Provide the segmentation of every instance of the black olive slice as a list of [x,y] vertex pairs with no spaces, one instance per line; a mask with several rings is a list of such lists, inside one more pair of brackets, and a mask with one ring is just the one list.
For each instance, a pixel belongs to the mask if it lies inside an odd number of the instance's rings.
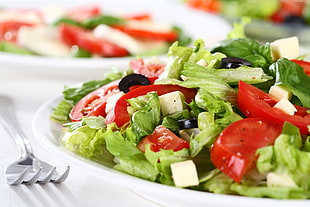
[[184,119],[178,120],[178,126],[180,130],[185,129],[196,128],[198,127],[198,123],[197,118],[192,118],[188,119]]
[[220,66],[220,68],[229,68],[227,69],[233,68],[237,68],[243,66],[251,66],[251,63],[243,59],[234,57],[225,57],[227,58],[222,58]]
[[285,16],[284,23],[289,25],[290,26],[296,28],[294,27],[306,26],[306,24],[307,24],[305,19],[303,17],[292,15],[290,15],[286,17]]
[[120,81],[118,86],[120,91],[123,91],[125,93],[129,92],[130,87],[137,85],[150,85],[150,82],[148,78],[143,75],[139,74],[130,74],[126,76]]

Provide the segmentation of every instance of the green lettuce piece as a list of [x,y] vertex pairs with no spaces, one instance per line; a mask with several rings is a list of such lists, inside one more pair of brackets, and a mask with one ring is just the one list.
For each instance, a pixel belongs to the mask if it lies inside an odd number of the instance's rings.
[[218,194],[235,194],[235,192],[231,190],[231,185],[233,184],[233,180],[225,174],[221,172],[217,169],[213,169],[215,170],[210,171],[204,180],[206,180],[200,185],[200,189],[205,190]]
[[1,41],[0,44],[0,52],[4,52],[17,54],[22,55],[34,55],[34,53],[27,49],[19,46],[13,43],[6,41]]
[[181,73],[185,78],[184,77],[185,80],[180,83],[181,86],[189,88],[201,88],[208,91],[214,95],[224,100],[231,101],[229,102],[236,103],[236,98],[237,94],[235,90],[227,83],[221,78],[215,74],[207,70],[202,66],[195,64],[189,63],[185,63],[184,68],[181,72]]
[[234,112],[231,104],[215,96],[207,91],[203,89],[199,89],[195,99],[196,105],[207,111],[199,114],[198,119],[198,128],[200,129],[200,133],[195,137],[190,140],[190,144],[191,156],[197,156],[201,150],[206,146],[210,148],[213,143],[218,135],[220,134],[223,129],[232,123],[243,118]]
[[238,193],[242,195],[253,197],[266,197],[278,199],[304,199],[309,198],[310,194],[310,192],[306,192],[302,189],[300,188],[286,187],[277,187],[257,186],[253,186],[235,183],[234,182],[231,186],[231,190]]
[[158,126],[161,120],[161,113],[160,104],[158,96],[159,95],[155,92],[151,92],[143,96],[140,96],[136,98],[129,99],[128,101],[133,109],[137,111],[134,111],[131,117],[131,123],[130,127],[125,130],[131,130],[131,141],[134,143],[138,143],[142,137],[143,137],[150,134],[154,131],[155,127]]
[[123,172],[151,181],[155,181],[158,175],[158,172],[145,157],[143,153],[136,147],[136,145],[129,141],[124,138],[119,131],[114,132],[111,130],[107,130],[103,135],[106,143],[106,147],[110,153],[114,155],[116,164],[115,168]]
[[228,39],[241,38],[246,38],[245,31],[245,26],[250,23],[252,22],[251,18],[247,17],[242,17],[241,20],[241,22],[234,22],[233,25],[233,30],[229,33],[228,33],[227,37]]
[[94,158],[101,154],[103,154],[105,150],[104,131],[106,130],[92,128],[87,125],[84,125],[80,127],[71,132],[66,132],[62,138],[62,142],[65,147],[69,150],[76,153],[88,158]]
[[269,65],[273,62],[271,55],[270,43],[266,43],[265,45],[262,45],[257,41],[253,39],[247,38],[236,38],[234,39],[228,39],[221,41],[211,49],[212,54],[213,53],[215,52],[219,52],[223,53],[229,57],[235,57],[244,59],[250,62],[253,68],[254,67],[259,67],[264,69],[265,71],[268,70]]
[[279,7],[279,2],[281,1],[260,0],[237,0],[239,1],[231,0],[221,0],[222,6],[222,14],[223,14],[228,17],[232,18],[236,18],[240,17],[247,16],[255,18],[265,19],[269,17],[277,11]]
[[203,59],[206,63],[208,68],[217,68],[220,64],[222,58],[226,57],[226,55],[222,53],[214,53],[212,54],[206,47],[204,40],[200,39],[197,39],[193,44],[192,54],[190,56],[187,62],[190,63],[195,63],[195,64],[199,61]]
[[163,184],[170,185],[174,185],[170,166],[172,163],[184,161],[189,159],[189,153],[188,149],[183,149],[175,152],[172,150],[161,150],[158,152],[154,152],[150,149],[150,145],[146,145],[146,149],[145,156],[148,161],[156,168],[159,173],[159,176],[158,181]]
[[160,76],[158,80],[167,79],[175,79],[179,80],[180,78],[180,72],[182,69],[184,63],[187,62],[187,61],[189,57],[192,53],[192,49],[189,47],[179,46],[177,41],[171,45],[167,54],[167,64],[164,71]]
[[271,74],[275,77],[275,84],[278,85],[282,84],[289,88],[292,92],[301,102],[305,107],[310,107],[310,87],[309,83],[310,81],[310,77],[308,76],[303,72],[303,68],[291,61],[285,58],[282,58],[277,61],[271,65],[269,69]]
[[58,105],[54,108],[52,114],[51,113],[50,118],[51,120],[57,122],[55,123],[59,123],[63,124],[66,123],[70,121],[69,116],[68,116],[70,112],[73,107],[72,103],[65,100],[61,100]]
[[273,79],[273,77],[266,74],[262,68],[254,68],[245,66],[241,66],[241,67],[234,69],[223,69],[215,70],[214,73],[219,76],[226,82],[231,85],[237,85],[240,80],[244,82],[246,82],[250,84],[254,84],[263,83]]

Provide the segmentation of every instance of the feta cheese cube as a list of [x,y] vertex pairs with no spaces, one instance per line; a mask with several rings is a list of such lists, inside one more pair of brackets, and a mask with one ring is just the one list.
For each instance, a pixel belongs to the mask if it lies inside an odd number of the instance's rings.
[[184,104],[185,98],[182,92],[177,91],[173,91],[175,92],[172,92],[159,96],[159,99],[161,107],[162,114],[165,116],[165,115],[172,114],[179,111],[183,110],[185,107],[185,102]]
[[299,56],[299,41],[297,37],[295,35],[294,37],[279,39],[271,43],[271,53],[273,60],[277,60],[283,57],[290,59],[293,59]]
[[276,98],[276,99],[280,100],[284,98],[285,99],[291,100],[290,99],[292,95],[292,92],[286,87],[282,85],[274,85],[273,87],[272,85],[269,91],[269,94]]
[[188,161],[179,162],[171,164],[171,169],[174,182],[177,187],[184,187],[193,186],[197,186],[199,183],[198,175],[196,167],[193,161],[191,160],[186,160]]
[[289,115],[294,115],[294,114],[297,110],[293,104],[288,100],[283,98],[284,99],[282,99],[274,105],[274,107],[279,109],[283,111],[285,113]]

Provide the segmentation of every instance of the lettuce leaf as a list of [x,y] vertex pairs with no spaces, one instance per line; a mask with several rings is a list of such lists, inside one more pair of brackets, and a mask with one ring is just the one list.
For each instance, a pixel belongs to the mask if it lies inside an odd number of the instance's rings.
[[111,130],[107,130],[103,135],[105,140],[108,151],[114,155],[115,157],[114,161],[117,163],[115,167],[116,169],[135,176],[151,181],[155,181],[158,175],[158,172],[145,157],[143,153],[137,148],[135,144],[124,138],[119,131],[114,132]]

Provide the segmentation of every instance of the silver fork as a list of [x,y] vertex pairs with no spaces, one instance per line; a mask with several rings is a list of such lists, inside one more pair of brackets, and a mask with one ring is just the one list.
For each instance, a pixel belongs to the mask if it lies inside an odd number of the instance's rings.
[[62,174],[58,174],[55,167],[45,162],[40,160],[34,156],[30,143],[28,139],[23,132],[17,120],[14,110],[13,101],[9,98],[4,96],[0,96],[0,120],[8,131],[9,131],[16,143],[20,154],[20,158],[15,162],[7,166],[5,170],[5,174],[8,184],[12,185],[25,184],[31,184],[35,183],[44,184],[48,182],[59,183],[63,182],[67,177],[69,173],[70,168],[68,165]]

